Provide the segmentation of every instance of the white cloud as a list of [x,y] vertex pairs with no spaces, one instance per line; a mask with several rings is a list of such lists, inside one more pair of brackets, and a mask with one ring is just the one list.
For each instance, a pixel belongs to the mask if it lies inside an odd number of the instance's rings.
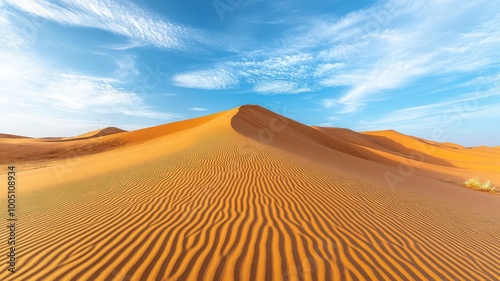
[[260,64],[267,67],[268,68],[281,69],[301,64],[302,65],[313,60],[313,56],[307,53],[303,53],[301,54],[289,55],[285,55],[276,57],[272,57],[263,61],[263,62],[257,64]]
[[[78,119],[63,117],[59,118],[55,117],[49,117],[45,114],[24,114],[9,113],[4,116],[12,119],[16,124],[16,128],[6,128],[0,127],[3,132],[30,137],[66,137],[75,136],[98,129],[103,128],[103,124],[98,120]],[[118,124],[115,126],[122,128],[124,127]]]
[[500,7],[496,4],[486,1],[463,4],[452,0],[439,2],[421,1],[417,2],[405,1],[400,5],[395,1],[387,1],[370,8],[352,13],[332,24],[321,22],[312,29],[311,42],[315,44],[323,39],[329,41],[333,46],[319,52],[319,57],[323,60],[332,60],[341,61],[346,67],[322,78],[320,83],[326,87],[349,86],[348,91],[339,98],[333,98],[328,102],[323,102],[325,107],[331,107],[335,101],[346,106],[345,112],[354,112],[366,105],[366,103],[378,99],[385,90],[403,88],[410,82],[427,75],[479,71],[495,62],[494,57],[500,55],[497,47],[500,42],[500,19],[496,13]]
[[175,114],[158,112],[145,105],[141,97],[135,93],[124,90],[117,87],[118,81],[113,79],[77,74],[67,74],[56,71],[45,65],[33,56],[5,50],[0,50],[0,83],[2,87],[2,98],[11,103],[37,105],[66,111],[81,112],[116,113],[130,116],[168,119],[177,118]]
[[334,106],[336,104],[336,100],[328,99],[323,99],[321,102],[322,106],[326,108],[330,108]]
[[279,81],[266,81],[260,83],[256,85],[254,89],[257,93],[266,94],[294,94],[313,91],[309,88],[300,86],[297,82]]
[[370,99],[369,95],[378,94],[380,91],[388,89],[393,89],[401,86],[408,82],[412,77],[428,72],[424,65],[429,59],[425,58],[413,59],[415,60],[401,58],[400,60],[389,60],[383,61],[380,65],[376,65],[368,72],[364,71],[357,74],[360,76],[351,78],[354,83],[349,91],[339,99],[340,103],[348,105],[357,104],[361,104]]
[[265,94],[277,94],[284,93],[293,94],[313,91],[312,88],[303,85],[306,83],[289,82],[294,80],[298,81],[302,80],[306,77],[311,77],[315,60],[311,54],[304,53],[302,54],[290,54],[271,56],[263,56],[259,55],[250,59],[245,57],[240,61],[233,61],[220,63],[220,65],[209,69],[203,69],[190,72],[175,74],[172,80],[173,84],[181,87],[203,89],[225,89],[236,88],[243,82],[254,86],[254,90],[258,93]]
[[328,74],[330,74],[330,76],[333,72],[337,71],[345,66],[345,64],[343,63],[326,63],[322,64],[319,64],[316,69],[314,75],[314,77],[322,77]]
[[201,112],[204,111],[208,111],[208,109],[206,108],[196,107],[190,108],[191,111],[197,111]]
[[[369,8],[352,12],[339,19],[331,15],[306,19],[301,21],[302,25],[285,33],[285,38],[278,38],[272,44],[264,45],[257,50],[240,54],[242,59],[216,63],[233,74],[233,78],[240,80],[242,84],[252,85],[257,93],[297,93],[339,87],[345,88],[321,102],[327,108],[335,108],[338,112],[349,113],[358,112],[371,102],[383,100],[389,98],[385,93],[389,90],[403,89],[413,82],[433,76],[447,74],[455,77],[476,73],[490,67],[498,67],[498,62],[500,39],[500,18],[497,14],[500,7],[500,2],[482,0],[465,3],[457,0],[437,1],[413,1],[381,0]],[[400,95],[404,96],[406,91],[402,90]],[[271,83],[261,81],[280,81]]]
[[177,74],[173,78],[173,83],[177,86],[187,88],[204,89],[211,90],[222,89],[226,89],[235,87],[239,84],[237,77],[227,70],[223,68],[219,67],[212,69],[198,70],[190,72]]
[[66,25],[101,29],[127,37],[137,44],[150,45],[162,48],[173,48],[177,49],[185,45],[184,41],[189,40],[206,41],[197,31],[181,25],[168,22],[130,2],[126,1],[100,0],[77,0],[73,1],[53,0],[6,0],[7,4],[20,10],[45,19]]
[[249,57],[245,57],[240,61],[227,62],[224,64],[227,69],[232,69],[232,72],[240,76],[242,80],[254,85],[261,83],[262,80],[275,80],[292,81],[303,80],[311,76],[311,73],[314,67],[315,59],[313,55],[305,52],[304,53],[290,54],[274,54],[271,52],[268,54],[250,54]]
[[[122,88],[120,81],[112,78],[88,75],[75,72],[71,73],[61,71],[56,69],[33,51],[31,47],[36,36],[36,29],[27,34],[22,31],[22,24],[33,23],[17,14],[0,8],[0,30],[3,36],[0,37],[0,84],[3,88],[0,92],[0,99],[4,103],[10,105],[2,110],[3,116],[12,116],[20,115],[24,117],[16,117],[16,127],[23,128],[27,131],[31,128],[38,135],[46,135],[52,132],[60,132],[64,129],[73,132],[81,127],[77,124],[70,128],[65,128],[64,123],[56,123],[62,119],[87,120],[85,124],[100,124],[100,120],[111,118],[125,122],[125,117],[140,118],[150,118],[168,120],[180,118],[178,114],[157,111],[147,105],[140,95]],[[0,132],[7,132],[13,130],[9,124],[3,124],[0,128]],[[124,67],[134,69],[129,59]],[[2,44],[5,42],[14,42],[14,44]]]
[[115,72],[116,75],[121,78],[125,78],[131,75],[138,75],[139,73],[138,69],[136,67],[136,57],[132,55],[123,55],[119,56],[116,56],[115,62],[117,66],[117,70]]
[[496,117],[500,116],[500,86],[493,87],[461,95],[455,98],[449,99],[434,103],[404,108],[390,112],[378,119],[361,121],[361,125],[365,129],[407,128],[415,127],[420,125],[425,128],[457,121],[457,119],[470,119],[488,117]]

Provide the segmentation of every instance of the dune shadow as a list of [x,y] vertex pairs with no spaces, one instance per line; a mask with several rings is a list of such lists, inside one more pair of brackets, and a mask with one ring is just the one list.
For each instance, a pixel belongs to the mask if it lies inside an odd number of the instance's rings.
[[[449,167],[457,167],[453,164],[445,159],[433,156],[432,151],[426,152],[424,150],[432,150],[432,144],[428,142],[422,142],[422,150],[417,150],[410,148],[399,142],[397,142],[388,137],[382,136],[368,136],[372,141],[380,147],[371,147],[371,148],[404,158],[424,163],[432,164]],[[387,161],[397,165],[402,161],[395,161],[386,157]],[[364,148],[364,154],[370,154],[374,156],[376,154]],[[415,142],[419,142],[419,140],[415,138]],[[431,149],[428,148],[430,145]]]

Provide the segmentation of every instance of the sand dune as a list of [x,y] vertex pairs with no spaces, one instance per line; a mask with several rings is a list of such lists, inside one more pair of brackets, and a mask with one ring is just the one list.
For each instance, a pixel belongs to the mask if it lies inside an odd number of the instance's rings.
[[180,131],[195,127],[217,117],[223,113],[218,113],[209,116],[157,126],[131,132],[127,132],[118,128],[108,128],[94,131],[71,138],[31,138],[23,140],[9,139],[0,139],[0,164],[15,163],[22,165],[25,170],[30,169],[43,167],[48,165],[59,164],[69,161],[73,158],[79,158],[84,156],[96,154],[120,148],[134,146],[149,141],[162,138]]
[[[484,169],[482,163],[496,165],[499,158],[487,149],[467,149],[447,144],[424,143],[436,148],[436,158],[445,157],[442,163],[430,157],[414,175],[410,176],[394,191],[384,181],[384,171],[397,171],[398,156],[406,160],[415,139],[392,132],[358,134],[349,130],[309,127],[256,106],[243,106],[235,109],[204,117],[131,132],[118,133],[84,140],[89,144],[117,141],[120,145],[97,152],[80,155],[76,164],[41,161],[45,167],[19,173],[19,231],[19,271],[13,275],[1,270],[0,280],[500,280],[500,222],[498,218],[500,196],[470,190],[436,180],[440,175],[454,175],[455,170]],[[1,144],[35,146],[33,152],[50,143],[53,149],[70,144],[80,148],[83,140],[48,142],[37,140],[23,143],[7,142]],[[61,179],[56,172],[63,168],[68,172]],[[398,146],[386,138],[401,141]],[[495,173],[495,167],[483,173]]]
[[495,148],[468,148],[452,143],[439,143],[401,134],[395,131],[383,131],[359,133],[343,129],[331,128],[320,128],[318,129],[341,141],[349,145],[353,145],[363,154],[363,158],[392,166],[402,164],[400,163],[411,165],[417,170],[416,173],[420,174],[440,180],[446,180],[460,182],[468,178],[480,176],[491,180],[496,183],[500,183],[500,151]]
[[121,133],[126,131],[119,128],[113,127],[107,127],[107,128],[95,130],[96,131],[89,132],[85,134],[83,134],[73,138],[68,138],[71,139],[80,139],[93,138],[111,135]]
[[19,138],[27,138],[27,137],[15,135],[7,134],[0,134],[0,139],[14,138],[18,139]]

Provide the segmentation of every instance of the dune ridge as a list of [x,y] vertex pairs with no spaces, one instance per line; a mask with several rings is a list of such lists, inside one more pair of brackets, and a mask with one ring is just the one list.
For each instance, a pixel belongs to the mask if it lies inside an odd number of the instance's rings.
[[212,115],[181,121],[128,132],[118,128],[111,127],[90,132],[71,138],[29,138],[21,140],[10,140],[8,139],[0,140],[0,164],[15,163],[21,164],[26,169],[40,168],[48,165],[59,164],[63,163],[73,158],[78,158],[121,148],[133,146],[167,136],[178,132],[196,127],[224,114],[224,112],[220,112]]
[[27,138],[29,137],[15,135],[9,134],[0,134],[0,139],[6,139],[11,138],[18,139],[23,138]]
[[[320,130],[308,127],[255,106],[244,106],[206,119],[160,127],[125,137],[138,141],[136,145],[82,157],[80,165],[71,173],[83,173],[100,161],[111,167],[122,160],[117,155],[130,155],[131,159],[139,158],[146,151],[153,151],[148,159],[85,178],[67,180],[42,188],[19,186],[20,214],[18,227],[24,233],[19,238],[19,271],[13,276],[4,271],[0,272],[0,280],[496,280],[500,278],[500,249],[497,245],[500,234],[498,211],[500,197],[473,191],[426,179],[433,187],[427,188],[431,195],[418,192],[422,188],[419,177],[409,178],[397,192],[374,181],[370,175],[384,171],[387,166],[345,152],[357,146],[329,141],[329,136]],[[40,172],[47,173],[40,169],[18,174],[22,179],[35,185]],[[436,189],[457,190],[463,197],[435,192]],[[262,132],[272,132],[272,138],[258,139]],[[469,205],[463,203],[480,199],[481,204]],[[316,149],[325,159],[314,154]]]
[[[495,184],[500,185],[500,152],[494,148],[466,148],[459,145],[443,144],[401,134],[393,130],[358,133],[347,129],[337,128],[310,127],[257,106],[242,106],[232,122],[234,129],[243,135],[257,139],[261,136],[261,141],[266,142],[272,127],[279,128],[272,135],[271,145],[299,153],[317,160],[320,156],[318,152],[327,148],[332,151],[324,150],[332,157],[352,161],[344,156],[334,153],[338,152],[387,166],[396,167],[403,165],[412,167],[417,174],[443,181],[450,181],[458,183],[472,177],[490,178]],[[283,131],[279,130],[281,125],[285,125]],[[332,161],[328,161],[330,165]]]
[[81,135],[77,136],[73,138],[66,138],[69,139],[73,139],[73,140],[77,139],[81,139],[94,138],[98,137],[111,135],[121,133],[126,132],[126,131],[119,128],[113,127],[107,127],[107,128],[95,130]]
[[[143,143],[200,126],[229,112],[234,113],[235,117],[231,122],[236,124],[233,129],[242,134],[266,143],[269,130],[272,134],[271,145],[293,149],[293,145],[300,143],[311,148],[320,146],[352,156],[393,167],[403,164],[414,168],[418,174],[440,180],[459,183],[469,178],[478,177],[491,180],[495,185],[500,185],[500,150],[496,147],[476,147],[468,148],[452,143],[439,143],[405,135],[393,130],[366,132],[359,133],[344,128],[310,127],[270,111],[259,106],[242,106],[238,108],[206,116],[128,132],[112,127],[94,131],[72,138],[48,138],[36,139],[13,136],[0,141],[0,158],[5,162],[27,163],[26,168],[38,168],[51,161],[57,163],[73,157],[80,157]],[[269,128],[275,126],[277,130],[284,125],[284,132],[273,132]],[[242,122],[243,126],[238,126],[237,122]]]

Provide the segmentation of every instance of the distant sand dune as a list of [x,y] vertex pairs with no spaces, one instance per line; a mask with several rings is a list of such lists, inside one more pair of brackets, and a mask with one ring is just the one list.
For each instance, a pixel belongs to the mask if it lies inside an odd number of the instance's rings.
[[68,138],[71,139],[82,139],[99,137],[111,135],[125,132],[127,131],[114,127],[106,127],[108,128],[100,129],[84,134],[78,136],[73,138]]
[[15,138],[27,138],[27,137],[15,135],[7,134],[0,134],[0,139]]
[[[242,107],[202,119],[117,135],[129,144],[118,149],[82,157],[81,163],[70,173],[90,175],[83,179],[70,175],[61,182],[37,189],[37,179],[51,167],[19,173],[19,231],[19,270],[14,276],[1,270],[0,280],[500,280],[500,223],[498,216],[500,197],[454,186],[418,176],[409,178],[396,192],[373,178],[389,167],[365,158],[364,151],[355,156],[347,153],[360,144],[330,140],[329,134],[279,117],[259,107]],[[257,141],[270,127],[275,129],[266,141]],[[106,164],[102,170],[95,172],[97,162]],[[371,140],[360,134],[360,141],[372,144]],[[280,126],[279,121],[287,123],[286,129]],[[125,161],[132,162],[127,166],[119,166]]]
[[116,128],[112,127],[94,131],[72,138],[42,138],[36,139],[32,138],[19,140],[13,139],[0,139],[0,164],[13,163],[13,162],[23,164],[26,169],[37,168],[45,166],[49,163],[60,163],[72,158],[101,153],[107,151],[125,147],[132,146],[163,137],[201,125],[219,116],[224,113],[218,113],[212,115],[153,127],[129,132]]

